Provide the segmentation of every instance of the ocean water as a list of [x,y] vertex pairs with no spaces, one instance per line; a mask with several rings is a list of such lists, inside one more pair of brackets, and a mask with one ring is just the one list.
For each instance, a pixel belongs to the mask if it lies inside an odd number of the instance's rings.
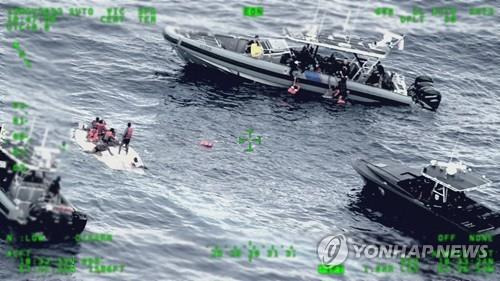
[[[420,273],[400,273],[398,260],[347,259],[343,278],[318,275],[316,245],[328,234],[344,233],[352,239],[369,243],[416,244],[420,240],[382,212],[366,208],[359,198],[363,183],[351,166],[353,159],[365,158],[420,167],[431,159],[447,159],[453,151],[466,163],[495,182],[500,180],[499,164],[500,123],[498,35],[500,28],[496,1],[469,1],[467,5],[445,1],[320,1],[322,9],[329,12],[324,21],[324,30],[341,29],[348,10],[352,10],[350,32],[372,38],[376,27],[407,34],[405,51],[395,51],[383,64],[407,76],[407,84],[418,75],[425,74],[434,78],[436,87],[444,96],[437,113],[416,108],[354,105],[339,108],[324,100],[313,98],[290,98],[285,91],[235,79],[231,76],[186,65],[163,38],[161,30],[168,25],[247,34],[280,34],[283,27],[297,27],[314,20],[316,1],[69,1],[4,1],[0,4],[0,122],[8,124],[12,119],[11,101],[23,101],[30,105],[30,119],[51,130],[50,141],[54,146],[65,140],[70,147],[61,157],[62,193],[90,217],[85,232],[113,234],[113,242],[89,243],[60,243],[40,246],[32,250],[39,255],[82,258],[101,257],[104,264],[121,264],[125,266],[122,273],[93,273],[80,265],[74,274],[19,274],[17,263],[4,255],[11,246],[0,240],[0,280],[408,280],[499,280],[498,270],[491,274],[438,274],[434,262],[422,262]],[[141,155],[149,170],[142,176],[110,170],[71,141],[69,131],[79,123],[90,120],[100,115],[121,133],[128,121],[134,122],[135,134],[131,144]],[[65,14],[46,32],[9,32],[5,27],[7,9],[21,5],[27,7],[62,7]],[[410,14],[414,5],[426,10],[425,23],[401,24],[397,17],[376,16],[373,9],[378,6],[394,8],[396,14]],[[261,256],[250,261],[245,250],[242,258],[210,256],[214,246],[230,247],[250,244],[261,247]],[[120,24],[104,24],[98,20],[109,6],[126,8],[126,21]],[[458,9],[456,24],[445,24],[443,18],[431,17],[431,8],[448,4]],[[472,195],[492,208],[499,210],[500,192],[497,185]],[[142,5],[154,7],[157,11],[156,25],[139,24],[136,9]],[[262,140],[253,152],[244,152],[246,146],[236,143],[251,127]],[[241,8],[246,5],[263,5],[265,15],[257,18],[243,17]],[[495,6],[495,16],[481,17],[467,15],[472,6]],[[394,264],[395,273],[366,273],[365,266],[374,266],[378,263]],[[69,16],[70,7],[93,7],[93,17]],[[16,39],[33,65],[28,69],[11,45]],[[211,150],[199,146],[200,140],[212,140],[215,145]],[[279,256],[274,258],[265,256],[272,245],[278,248]],[[425,221],[413,221],[415,228],[426,229]],[[286,249],[292,246],[296,257],[286,257]]]

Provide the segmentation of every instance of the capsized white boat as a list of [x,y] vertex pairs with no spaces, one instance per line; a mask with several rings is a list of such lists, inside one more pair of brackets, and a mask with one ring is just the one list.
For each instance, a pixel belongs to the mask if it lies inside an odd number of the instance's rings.
[[[92,153],[96,158],[110,168],[114,170],[120,170],[132,172],[140,174],[144,174],[144,164],[141,158],[137,152],[129,145],[128,154],[125,153],[124,147],[122,147],[120,155],[118,152],[119,146],[110,146],[109,148],[112,154],[110,154],[108,150],[97,153]],[[96,144],[87,140],[87,131],[83,129],[84,127],[81,123],[78,128],[72,129],[71,136],[80,147],[86,152],[91,152],[95,149]],[[135,157],[138,161],[133,165]]]

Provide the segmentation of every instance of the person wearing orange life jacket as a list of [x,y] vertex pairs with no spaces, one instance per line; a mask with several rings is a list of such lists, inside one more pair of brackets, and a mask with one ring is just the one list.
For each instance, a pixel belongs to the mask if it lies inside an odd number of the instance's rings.
[[105,134],[102,138],[102,142],[97,143],[92,151],[88,151],[91,153],[99,153],[107,150],[112,157],[113,155],[113,154],[110,149],[109,146],[113,145],[113,142],[116,141],[115,136],[115,132],[113,128],[109,129],[111,130],[105,132]]
[[115,137],[115,133],[114,128],[111,128],[108,132],[107,130],[103,138],[103,141],[109,145],[112,141],[116,140]]
[[98,140],[98,136],[97,129],[93,128],[91,129],[90,129],[88,134],[87,136],[87,140],[91,142],[97,142]]
[[105,133],[106,129],[106,124],[105,126],[104,120],[101,119],[96,125],[97,132],[99,136],[101,136]]
[[127,155],[128,153],[128,147],[133,134],[133,127],[132,129],[131,124],[130,121],[127,125],[127,127],[123,135],[122,141],[120,144],[118,154],[120,154],[121,149],[122,145],[125,145],[125,150]]

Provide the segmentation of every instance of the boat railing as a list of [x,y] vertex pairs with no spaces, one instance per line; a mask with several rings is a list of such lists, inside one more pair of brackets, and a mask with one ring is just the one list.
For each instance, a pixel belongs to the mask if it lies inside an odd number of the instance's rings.
[[281,56],[285,54],[289,54],[291,52],[284,51],[282,52],[269,53],[265,53],[261,56],[266,57],[274,57]]
[[219,48],[223,47],[222,46],[215,36],[213,36],[213,38]]
[[[370,57],[368,57],[364,63],[360,66],[358,71],[357,71],[353,77],[360,77],[356,80],[359,82],[364,82],[369,78],[373,71],[376,65],[380,60],[378,59],[374,59]],[[354,58],[352,62],[357,63],[356,59]]]
[[404,76],[397,73],[394,73],[394,75],[392,79],[392,81],[395,87],[394,92],[395,92],[402,95],[408,95],[407,91],[407,87],[405,81]]
[[[260,56],[261,57],[256,58],[261,60],[279,64],[279,59],[280,61],[281,57],[284,53],[270,53],[268,54],[265,53]],[[251,55],[249,54],[247,55],[251,57]]]
[[222,46],[215,36],[207,33],[196,33],[192,34],[188,33],[186,35],[187,38],[195,40],[198,40],[202,42],[206,45],[217,47],[221,47]]
[[40,146],[35,146],[31,144],[31,132],[28,139],[19,141],[10,136],[5,138],[6,142],[4,142],[1,148],[3,152],[16,162],[25,165],[28,170],[35,170],[51,172],[56,171],[57,165],[57,161],[56,157],[60,152],[60,148],[50,148],[45,146],[48,134],[48,130],[46,128],[42,142]]

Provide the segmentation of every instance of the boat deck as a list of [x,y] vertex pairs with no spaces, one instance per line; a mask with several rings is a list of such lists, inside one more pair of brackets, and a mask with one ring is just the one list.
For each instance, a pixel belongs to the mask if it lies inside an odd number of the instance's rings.
[[462,226],[471,232],[482,232],[500,227],[500,213],[497,213],[467,197],[458,196],[454,193],[449,194],[453,194],[445,204],[440,201],[433,200],[433,195],[431,192],[434,182],[422,176],[415,177],[412,173],[404,173],[405,177],[402,177],[398,183],[402,188],[410,193],[417,199],[425,204],[429,208],[440,215]]
[[206,45],[220,48],[222,47],[220,43],[216,38],[214,35],[204,32],[199,32],[195,33],[188,33],[182,34],[188,38],[194,40],[200,41],[205,43]]

